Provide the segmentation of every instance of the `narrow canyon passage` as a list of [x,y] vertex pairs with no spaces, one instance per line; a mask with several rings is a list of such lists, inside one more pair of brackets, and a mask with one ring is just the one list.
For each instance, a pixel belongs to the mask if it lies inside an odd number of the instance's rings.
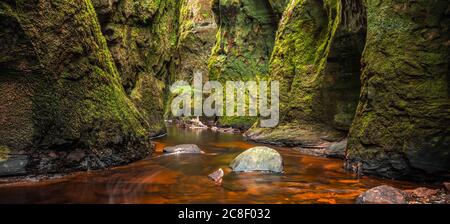
[[353,203],[445,203],[450,204],[450,81],[448,69],[450,60],[450,2],[446,0],[377,0],[71,0],[40,0],[32,1],[0,0],[0,203]]
[[[241,135],[234,134],[218,133],[207,130],[192,130],[169,127],[167,136],[156,140],[156,152],[150,157],[132,164],[103,171],[81,172],[58,178],[42,181],[27,181],[9,184],[0,184],[0,203],[354,203],[357,196],[366,190],[373,187],[386,184],[403,189],[410,189],[418,187],[418,185],[406,182],[384,180],[372,177],[364,177],[359,179],[353,174],[344,170],[342,166],[343,160],[308,156],[300,154],[288,148],[277,148],[283,157],[284,165],[284,173],[280,174],[258,173],[242,173],[238,174],[230,172],[228,165],[238,154],[256,144],[244,141]],[[199,145],[205,154],[193,154],[163,155],[162,150],[164,146],[181,144],[192,143]],[[217,185],[206,176],[218,168],[224,169],[225,174],[221,186]]]

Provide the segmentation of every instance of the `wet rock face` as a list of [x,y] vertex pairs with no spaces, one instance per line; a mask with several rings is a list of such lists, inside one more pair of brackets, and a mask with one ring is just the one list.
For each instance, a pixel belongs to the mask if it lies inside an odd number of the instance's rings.
[[291,1],[292,0],[268,0],[269,3],[271,7],[273,12],[278,18],[278,19],[281,18],[281,17],[285,10],[287,6]]
[[[286,128],[291,130],[292,140],[298,145],[315,143],[320,145],[327,138],[338,142],[345,136],[345,132],[350,127],[359,97],[360,81],[360,59],[364,47],[365,31],[365,12],[361,1],[324,1],[301,0],[293,1],[288,5],[279,25],[274,49],[270,63],[270,78],[280,81],[280,100],[281,124],[279,128],[268,130],[250,130],[249,134],[255,139],[263,140],[284,131],[278,129]],[[308,138],[303,138],[305,132],[310,133]],[[260,131],[263,135],[253,134]]]
[[241,172],[262,171],[267,171],[279,173],[283,172],[283,163],[281,155],[275,150],[271,148],[265,147],[256,147],[249,149],[239,155],[231,162],[230,166],[234,172]]
[[363,173],[380,175],[392,178],[448,178],[450,167],[450,125],[449,74],[449,34],[448,25],[450,21],[448,1],[386,1],[367,1],[368,28],[367,41],[363,57],[362,92],[354,121],[349,136],[347,156],[349,163],[361,163]]
[[[130,162],[148,155],[152,148],[148,140],[150,127],[146,123],[122,87],[120,77],[99,26],[94,8],[91,1],[55,1],[4,1],[0,3],[0,36],[1,40],[0,51],[0,111],[2,118],[0,122],[0,147],[9,149],[0,163],[1,168],[7,164],[17,164],[5,172],[0,168],[0,175],[14,175],[26,173],[57,172],[81,169],[93,169]],[[69,153],[76,150],[81,151],[78,155]],[[59,157],[50,156],[61,153]]]
[[13,155],[13,153],[9,147],[4,146],[0,146],[0,177],[3,176],[10,176],[17,175],[26,174],[26,166],[28,163],[28,159],[27,155],[25,155],[17,154],[17,149],[14,153]]

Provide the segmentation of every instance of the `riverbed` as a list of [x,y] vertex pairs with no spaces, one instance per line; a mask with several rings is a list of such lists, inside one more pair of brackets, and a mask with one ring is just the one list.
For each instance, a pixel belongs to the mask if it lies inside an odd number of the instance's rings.
[[[283,158],[284,164],[284,172],[280,174],[262,173],[234,173],[228,168],[228,164],[240,153],[247,149],[261,144],[246,141],[241,135],[215,132],[208,130],[194,130],[169,127],[167,136],[155,139],[155,152],[149,157],[137,162],[125,166],[99,171],[78,172],[68,175],[42,180],[26,180],[15,183],[0,184],[0,203],[323,203],[327,204],[342,203],[354,203],[357,196],[366,190],[376,186],[387,184],[402,189],[412,189],[420,186],[414,183],[388,180],[373,177],[358,177],[354,174],[343,169],[343,161],[338,159],[325,158],[303,155],[290,148],[276,147],[271,146],[279,151]],[[206,153],[200,154],[186,154],[164,155],[161,150],[166,146],[188,143],[197,144]],[[206,176],[220,168],[226,172],[221,185],[212,181]]]

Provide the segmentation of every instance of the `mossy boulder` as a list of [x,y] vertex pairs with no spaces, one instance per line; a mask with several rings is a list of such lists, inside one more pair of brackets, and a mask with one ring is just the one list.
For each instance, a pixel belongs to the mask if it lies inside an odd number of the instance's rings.
[[274,149],[267,147],[261,146],[251,148],[238,155],[230,164],[230,166],[234,172],[241,172],[264,171],[280,173],[283,172],[283,163],[281,155]]
[[[88,0],[65,1],[61,0],[45,1],[36,1],[4,1],[0,3],[0,72],[0,112],[2,116],[0,120],[0,144],[9,148],[11,152],[22,151],[28,162],[25,168],[28,173],[60,172],[83,169],[94,169],[127,163],[142,158],[151,152],[152,147],[148,138],[150,134],[150,127],[128,96],[121,83],[121,79],[102,33],[92,2]],[[74,163],[70,152],[77,151],[83,152],[85,156]]]
[[431,178],[448,178],[450,169],[450,132],[449,67],[449,30],[448,26],[450,22],[448,1],[443,0],[429,1],[383,0],[385,1],[366,1],[367,13],[367,42],[363,57],[362,91],[354,122],[350,131],[347,150],[349,167],[358,168],[360,172],[379,175],[391,178],[412,178],[424,180]]
[[[290,142],[301,145],[315,143],[320,144],[324,141],[339,141],[344,137],[351,124],[358,101],[360,89],[360,59],[364,47],[365,35],[365,12],[362,1],[337,1],[293,0],[287,7],[280,22],[276,37],[274,50],[270,62],[270,79],[280,81],[280,105],[281,123],[279,127],[272,129],[260,129],[256,127],[247,133],[252,139],[262,141],[273,138],[288,127],[289,131],[286,136],[290,138]],[[306,131],[309,137],[302,136]]]

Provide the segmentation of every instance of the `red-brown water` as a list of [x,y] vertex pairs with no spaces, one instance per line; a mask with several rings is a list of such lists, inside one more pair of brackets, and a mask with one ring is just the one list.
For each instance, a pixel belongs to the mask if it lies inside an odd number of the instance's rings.
[[[354,174],[345,171],[342,167],[342,161],[337,159],[322,158],[302,155],[292,149],[276,147],[283,157],[284,163],[284,173],[280,174],[258,173],[232,173],[228,167],[233,158],[246,149],[258,145],[244,141],[241,135],[216,133],[210,131],[188,130],[170,128],[167,136],[156,140],[156,152],[150,157],[135,163],[125,166],[102,171],[80,172],[49,180],[27,181],[11,184],[0,184],[0,203],[353,203],[358,195],[367,189],[383,184],[387,184],[404,189],[419,187],[413,183],[386,180],[370,177],[357,178]],[[201,147],[205,154],[194,154],[162,155],[162,148],[167,145],[185,144],[194,143]],[[225,169],[225,174],[222,185],[218,186],[206,176],[219,168]]]

